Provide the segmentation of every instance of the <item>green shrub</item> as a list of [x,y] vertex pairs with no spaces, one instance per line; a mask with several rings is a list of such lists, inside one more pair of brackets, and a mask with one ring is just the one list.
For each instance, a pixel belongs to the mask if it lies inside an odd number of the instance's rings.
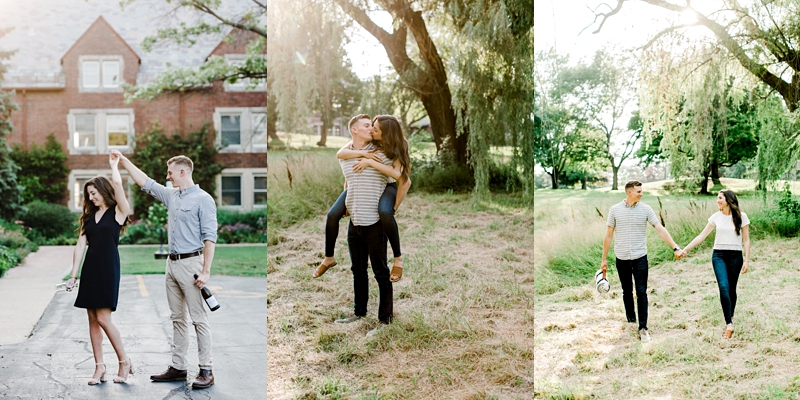
[[31,144],[29,149],[24,149],[21,144],[14,145],[11,155],[12,160],[21,168],[17,173],[19,185],[23,186],[22,197],[23,203],[28,203],[38,200],[50,203],[57,203],[61,201],[67,192],[67,186],[68,176],[70,171],[66,163],[67,155],[52,133],[47,138],[45,145]]
[[515,166],[510,163],[496,162],[492,162],[489,166],[489,189],[494,192],[507,192],[512,193],[522,189],[522,181],[519,173]]
[[266,230],[266,209],[262,209],[249,212],[241,212],[226,210],[218,210],[217,213],[218,226],[221,227],[228,225],[235,225],[240,223],[248,226],[256,230]]
[[[157,229],[146,223],[142,222],[137,222],[129,224],[124,234],[120,238],[120,244],[160,244],[159,234]],[[164,236],[164,241],[167,242],[167,235],[165,231]]]
[[266,235],[263,231],[260,232],[247,225],[241,223],[237,223],[233,225],[224,225],[219,229],[218,238],[218,243],[266,243]]
[[414,191],[418,190],[431,193],[440,193],[450,191],[464,193],[470,192],[474,186],[474,178],[472,172],[468,167],[455,164],[451,164],[444,166],[435,161],[414,161],[417,159],[412,159],[412,167],[410,177],[412,185],[410,190]]
[[17,265],[21,262],[21,258],[19,256],[14,250],[4,246],[0,246],[0,278],[5,274],[5,272]]
[[30,227],[45,239],[55,238],[62,235],[68,236],[72,236],[78,227],[79,214],[71,211],[68,207],[60,205],[35,201],[27,205],[25,210],[22,214],[21,219],[26,227]]

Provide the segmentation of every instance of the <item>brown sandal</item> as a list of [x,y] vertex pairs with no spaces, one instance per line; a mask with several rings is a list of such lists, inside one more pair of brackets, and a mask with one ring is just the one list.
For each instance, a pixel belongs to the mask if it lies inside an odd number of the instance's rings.
[[734,330],[732,329],[726,329],[726,330],[723,335],[723,339],[729,339],[732,337]]
[[[403,272],[403,267],[401,266],[393,265],[392,270],[391,268],[390,282],[397,282],[402,278]],[[397,279],[393,279],[391,278],[397,275]]]
[[319,265],[312,276],[314,277],[312,278],[317,278],[321,276],[330,268],[338,264],[335,260],[333,263],[327,265],[323,263]]

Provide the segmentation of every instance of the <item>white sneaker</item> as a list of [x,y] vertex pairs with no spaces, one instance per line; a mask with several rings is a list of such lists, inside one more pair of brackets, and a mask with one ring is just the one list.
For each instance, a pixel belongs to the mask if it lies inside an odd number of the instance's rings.
[[347,323],[351,323],[359,320],[364,317],[360,316],[352,315],[351,316],[344,318],[336,320],[335,319],[335,323],[343,324]]
[[367,338],[373,337],[373,336],[377,335],[380,330],[386,325],[382,323],[376,327],[368,332],[366,335]]
[[651,340],[648,330],[644,329],[640,329],[642,330],[639,330],[640,338],[641,342],[650,342]]

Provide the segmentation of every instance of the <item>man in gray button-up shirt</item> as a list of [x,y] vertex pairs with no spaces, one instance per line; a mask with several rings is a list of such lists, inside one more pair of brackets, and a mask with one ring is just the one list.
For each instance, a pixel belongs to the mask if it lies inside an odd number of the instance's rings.
[[132,179],[146,192],[161,201],[168,208],[169,244],[170,254],[166,266],[166,287],[173,325],[173,350],[172,363],[164,373],[151,376],[152,381],[185,381],[187,376],[188,328],[186,310],[191,318],[197,335],[200,371],[192,386],[196,388],[207,388],[213,384],[211,349],[211,333],[204,301],[200,290],[208,283],[217,237],[216,205],[213,198],[194,183],[192,178],[193,162],[187,156],[172,157],[167,163],[167,180],[172,182],[174,188],[168,188],[151,179],[119,152],[113,149],[121,157],[120,163],[129,173]]

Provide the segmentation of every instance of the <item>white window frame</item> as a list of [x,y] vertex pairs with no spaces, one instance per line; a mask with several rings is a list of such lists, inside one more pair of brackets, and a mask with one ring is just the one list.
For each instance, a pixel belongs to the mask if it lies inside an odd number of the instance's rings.
[[239,187],[240,197],[240,204],[236,205],[225,205],[224,208],[235,209],[240,209],[244,206],[245,200],[245,189],[244,191],[245,183],[242,174],[230,173],[222,173],[219,178],[220,183],[219,188],[220,195],[219,198],[219,204],[222,205],[222,199],[223,195],[222,190],[222,178],[239,178],[240,188]]
[[[68,186],[69,194],[68,207],[73,211],[82,212],[82,204],[76,204],[76,198],[79,194],[75,192],[75,185],[79,179],[87,180],[97,176],[106,176],[110,181],[112,172],[109,168],[102,170],[72,170],[69,175],[68,180]],[[128,173],[124,169],[120,169],[120,174],[123,181],[123,185],[128,184],[128,194],[127,198],[132,210],[134,209],[134,190],[138,189],[135,183]],[[82,187],[77,189],[82,191]]]
[[[98,118],[96,114],[87,112],[77,112],[69,116],[69,134],[68,145],[75,150],[76,154],[96,152],[99,139],[98,130]],[[88,115],[94,118],[94,132],[95,138],[93,146],[75,146],[75,141],[77,133],[77,117],[87,117]]]
[[241,145],[229,145],[220,149],[220,152],[228,152],[237,153],[266,152],[267,148],[266,143],[262,144],[253,144],[253,120],[252,115],[255,113],[262,113],[266,114],[266,107],[216,107],[213,115],[214,127],[216,134],[216,144],[222,147],[221,134],[221,117],[224,115],[231,115],[236,114],[240,115],[241,121],[240,125],[241,135]]
[[[224,88],[226,92],[267,92],[266,79],[261,80],[255,87],[250,88],[251,82],[250,78],[243,78],[245,79],[240,79],[234,84],[224,83]],[[224,58],[227,65],[234,65],[241,64],[247,58],[247,54],[225,54]]]
[[[267,204],[255,204],[255,193],[256,192],[255,185],[255,178],[262,178],[267,179],[267,174],[256,173],[252,173],[251,180],[252,190],[250,194],[250,198],[252,203],[252,209],[265,209]],[[268,193],[268,191],[264,188],[263,193]]]
[[[69,154],[104,154],[112,149],[116,149],[123,153],[128,154],[133,152],[132,144],[135,137],[135,114],[133,108],[116,108],[114,109],[70,109],[67,115],[67,119],[69,138],[67,142]],[[110,115],[126,115],[129,117],[130,125],[128,144],[124,146],[110,146],[108,143],[108,133],[106,117]],[[82,116],[85,115],[91,115],[95,117],[95,147],[74,147],[74,135],[76,127],[76,116]]]
[[[266,205],[254,205],[254,177],[259,176],[267,176],[267,168],[229,168],[223,170],[220,174],[216,176],[216,186],[215,197],[218,209],[247,212],[248,211],[265,209]],[[241,205],[237,206],[222,205],[221,176],[241,176]]]
[[[123,92],[122,84],[124,83],[124,58],[120,55],[80,55],[78,58],[78,87],[79,93],[115,92],[119,93]],[[85,87],[83,81],[83,68],[84,62],[98,62],[98,87]],[[118,74],[119,79],[116,85],[105,86],[104,81],[104,68],[103,66],[105,62],[118,62],[119,67]]]

